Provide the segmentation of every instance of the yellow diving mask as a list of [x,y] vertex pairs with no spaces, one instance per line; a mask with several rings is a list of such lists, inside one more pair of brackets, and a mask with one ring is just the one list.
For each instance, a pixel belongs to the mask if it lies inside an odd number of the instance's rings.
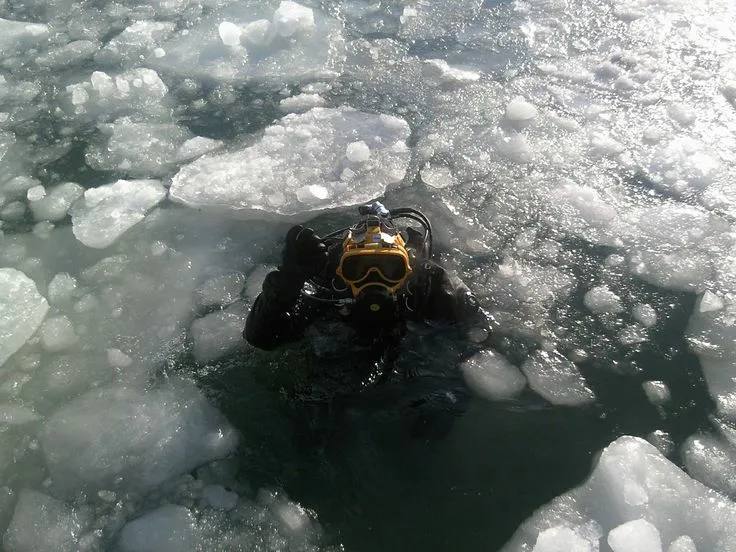
[[354,227],[349,229],[343,243],[343,252],[336,272],[349,286],[355,298],[367,286],[379,286],[392,295],[401,288],[412,272],[409,255],[403,238],[391,223],[379,217],[368,217],[365,221]]

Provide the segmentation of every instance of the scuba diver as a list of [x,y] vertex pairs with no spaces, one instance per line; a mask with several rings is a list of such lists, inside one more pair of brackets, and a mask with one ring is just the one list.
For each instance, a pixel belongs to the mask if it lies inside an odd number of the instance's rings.
[[[269,350],[305,338],[309,339],[318,358],[349,352],[348,357],[372,365],[375,369],[367,379],[372,383],[385,381],[393,374],[408,324],[449,325],[468,333],[473,341],[482,341],[489,333],[488,319],[468,287],[432,260],[432,228],[426,216],[413,208],[386,209],[380,202],[359,207],[360,220],[353,226],[333,232],[321,239],[312,229],[299,225],[292,227],[287,234],[281,265],[266,276],[262,288],[249,313],[243,334],[246,340],[257,349]],[[404,368],[403,375],[408,378],[412,370]]]

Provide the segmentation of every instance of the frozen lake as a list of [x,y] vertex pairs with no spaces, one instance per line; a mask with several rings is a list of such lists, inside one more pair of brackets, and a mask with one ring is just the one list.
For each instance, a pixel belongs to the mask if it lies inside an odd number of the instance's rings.
[[[258,551],[497,550],[505,552],[736,552],[736,271],[736,4],[727,0],[322,0],[0,1],[0,549],[8,551]],[[399,360],[418,375],[346,396],[353,362],[322,363],[314,355],[315,339],[267,353],[248,347],[240,337],[245,317],[266,273],[279,263],[283,237],[292,223],[307,223],[322,235],[353,221],[356,205],[378,199],[390,207],[416,206],[433,221],[438,259],[467,283],[498,326],[485,344],[442,328],[412,328]]]

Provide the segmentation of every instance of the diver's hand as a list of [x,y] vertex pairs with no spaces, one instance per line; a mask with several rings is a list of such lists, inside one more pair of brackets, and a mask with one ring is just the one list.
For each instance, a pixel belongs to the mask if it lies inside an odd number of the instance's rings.
[[306,279],[312,278],[321,272],[326,264],[328,255],[326,246],[312,228],[296,225],[289,230],[286,237],[286,242],[283,254],[283,261],[281,270],[302,276]]

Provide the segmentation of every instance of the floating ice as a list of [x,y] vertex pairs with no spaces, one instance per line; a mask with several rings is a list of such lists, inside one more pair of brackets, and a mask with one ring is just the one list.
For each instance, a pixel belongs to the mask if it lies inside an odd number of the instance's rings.
[[624,311],[619,297],[604,285],[591,288],[584,296],[584,305],[590,310],[595,313],[618,313]]
[[444,60],[438,59],[424,60],[423,73],[429,80],[442,85],[461,85],[470,82],[474,82],[480,80],[480,74],[476,72],[464,70],[452,67]]
[[627,522],[611,530],[607,537],[607,541],[614,552],[662,552],[662,545],[659,532],[656,527],[644,519],[640,519]]
[[175,27],[174,23],[159,21],[148,21],[144,20],[135,22],[126,28],[119,34],[112,38],[96,56],[96,61],[107,63],[139,63],[141,58],[152,51],[170,36],[174,31]]
[[170,105],[167,98],[168,89],[155,71],[148,68],[137,68],[118,74],[110,74],[100,71],[94,71],[87,80],[68,85],[60,100],[61,108],[70,119],[98,119],[106,122],[122,115],[135,113],[151,117],[166,118],[170,117]]
[[182,506],[170,505],[165,505],[126,524],[120,532],[119,546],[123,552],[183,552],[195,550],[195,526],[196,520],[190,511]]
[[593,391],[588,387],[583,377],[579,372],[575,364],[556,352],[540,351],[536,352],[522,364],[521,369],[528,380],[530,386],[533,390],[553,404],[562,405],[580,405],[592,402],[596,399]]
[[204,282],[202,286],[196,290],[196,301],[197,305],[202,307],[223,306],[229,305],[237,300],[244,285],[246,280],[245,275],[239,272],[237,272],[214,277]]
[[127,230],[145,218],[146,212],[162,200],[167,193],[158,181],[150,180],[119,180],[112,184],[105,185],[85,191],[83,202],[74,208],[72,215],[74,235],[86,246],[96,248],[105,248],[112,244]]
[[44,349],[49,352],[57,352],[65,350],[77,344],[79,339],[75,332],[72,322],[64,315],[51,317],[46,319],[41,327],[40,333],[41,341]]
[[304,33],[313,29],[315,25],[314,12],[309,8],[288,0],[280,1],[279,6],[273,15],[273,23],[276,33],[283,37],[289,37],[298,33]]
[[460,364],[460,369],[467,384],[479,396],[492,400],[506,399],[516,396],[526,385],[526,380],[519,370],[502,356],[489,350],[482,350]]
[[444,166],[436,166],[429,163],[420,170],[420,177],[424,183],[433,188],[440,189],[452,186],[457,184],[457,180],[454,176],[449,168]]
[[147,61],[149,65],[163,72],[227,82],[259,81],[278,82],[299,82],[323,78],[334,78],[341,70],[345,57],[345,48],[341,23],[318,10],[285,0],[275,10],[267,4],[252,2],[235,3],[202,20],[193,28],[178,34],[160,46],[167,54],[161,58],[150,56]]
[[[85,158],[88,165],[96,169],[120,172],[136,177],[153,177],[162,176],[173,171],[182,154],[194,154],[196,144],[191,142],[195,137],[186,129],[173,123],[138,122],[127,117],[123,117],[110,124],[99,125],[103,139],[92,143],[88,148]],[[199,145],[204,153],[211,150],[215,141],[201,138],[205,143]],[[188,150],[180,151],[188,143]]]
[[[315,108],[304,114],[286,116],[278,124],[268,127],[259,141],[243,150],[217,155],[208,155],[182,168],[173,180],[170,193],[172,199],[193,207],[203,207],[232,213],[238,216],[297,215],[366,202],[383,194],[388,187],[402,180],[408,167],[409,154],[406,144],[410,129],[404,120],[391,116],[367,114],[345,107],[335,109]],[[353,176],[348,180],[340,180],[336,177],[349,168]]]
[[[653,543],[654,548],[641,548],[649,552],[657,549],[654,527],[665,548],[685,534],[692,538],[698,550],[731,550],[736,544],[736,533],[733,528],[736,520],[736,504],[694,480],[662,456],[652,445],[641,439],[633,437],[621,437],[604,450],[592,474],[583,485],[559,497],[540,509],[518,529],[511,541],[503,548],[503,552],[519,552],[529,550],[542,532],[554,527],[567,527],[583,535],[582,528],[595,524],[600,528],[599,534],[588,538],[596,551],[599,537],[623,525],[625,531],[614,532],[614,540],[618,546],[617,538],[638,537],[642,543]],[[646,501],[637,500],[632,503],[625,499],[626,492],[633,486],[639,487],[647,497]],[[644,519],[649,525],[638,522],[632,527],[623,524]],[[620,549],[628,552],[639,549],[631,547]]]
[[655,309],[651,305],[645,304],[638,304],[633,307],[632,312],[632,317],[644,326],[648,328],[654,326],[657,321],[657,315]]
[[532,120],[537,117],[538,112],[535,106],[529,103],[522,97],[518,96],[510,101],[506,106],[505,117],[507,121],[518,126],[525,126]]
[[34,333],[44,320],[49,307],[45,298],[40,295],[34,282],[23,273],[13,268],[0,268],[0,367],[4,364]]
[[280,101],[279,106],[280,110],[286,113],[303,113],[315,107],[322,107],[327,102],[318,94],[311,94],[303,93],[298,95],[286,98]]
[[642,384],[645,393],[650,402],[655,405],[661,405],[669,401],[671,397],[670,391],[667,385],[662,381],[647,381]]
[[0,18],[0,56],[4,57],[21,52],[39,45],[47,40],[49,36],[49,27],[44,24],[31,23],[20,21],[14,21]]
[[0,403],[0,424],[13,425],[21,425],[36,421],[40,417],[31,409],[17,404],[5,403]]
[[236,303],[221,311],[214,312],[194,321],[191,327],[191,333],[194,344],[193,351],[196,360],[202,363],[212,361],[234,351],[243,346],[242,334],[248,312],[248,307],[241,303]]
[[78,550],[78,540],[83,528],[83,520],[70,506],[45,494],[35,491],[26,489],[21,491],[15,509],[11,522],[3,538],[4,549],[8,552],[74,552]]
[[229,425],[192,384],[178,381],[174,381],[161,388],[145,392],[127,388],[105,388],[91,391],[64,406],[48,419],[40,435],[40,441],[52,479],[54,488],[63,493],[74,494],[81,488],[145,492],[172,477],[188,471],[206,462],[226,456],[236,444],[236,435]]
[[214,508],[224,510],[232,510],[237,505],[238,499],[238,495],[235,493],[227,490],[221,485],[209,485],[203,489],[202,496],[203,502]]
[[712,312],[721,310],[724,306],[723,300],[718,296],[707,289],[700,298],[698,304],[698,312],[703,313]]
[[561,526],[559,527],[552,527],[540,533],[534,546],[531,552],[594,552],[593,544],[588,540],[581,536],[575,531],[568,527]]

